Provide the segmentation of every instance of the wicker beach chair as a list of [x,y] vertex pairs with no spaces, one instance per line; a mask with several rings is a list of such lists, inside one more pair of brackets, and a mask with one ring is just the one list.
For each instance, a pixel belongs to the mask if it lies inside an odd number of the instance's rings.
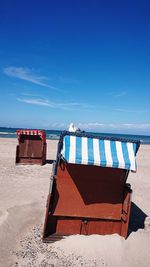
[[46,163],[46,136],[45,131],[41,130],[17,130],[18,144],[16,150],[16,164],[38,164],[42,165]]
[[131,195],[132,191],[130,185],[126,183],[129,171],[136,171],[136,165],[135,156],[138,150],[140,143],[139,141],[91,135],[86,133],[75,133],[67,131],[62,133],[59,142],[56,160],[54,163],[50,183],[50,188],[48,196],[43,235],[43,242],[51,242],[57,240],[65,235],[78,234],[83,234],[87,235],[94,234],[110,234],[117,233],[125,238],[127,237],[129,219],[130,215],[131,200]]

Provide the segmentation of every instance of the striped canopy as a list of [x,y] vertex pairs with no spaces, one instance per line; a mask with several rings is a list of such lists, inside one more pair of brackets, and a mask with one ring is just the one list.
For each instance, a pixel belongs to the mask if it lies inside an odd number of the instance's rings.
[[39,135],[42,139],[46,140],[46,134],[44,130],[40,130],[26,129],[21,129],[17,130],[17,135],[20,139],[21,135],[31,135],[35,136]]
[[69,163],[89,165],[94,165],[99,166],[125,169],[129,170],[136,171],[136,162],[135,157],[137,144],[135,143],[123,141],[118,140],[118,141],[103,139],[77,136],[73,135],[65,135],[63,138],[63,147],[61,153],[62,157]]

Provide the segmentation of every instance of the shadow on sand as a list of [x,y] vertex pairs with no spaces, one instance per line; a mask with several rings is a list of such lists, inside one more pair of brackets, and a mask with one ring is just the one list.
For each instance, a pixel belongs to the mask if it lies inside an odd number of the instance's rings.
[[128,230],[128,237],[132,232],[136,232],[139,229],[144,229],[144,223],[147,216],[135,203],[131,202],[131,209],[130,218]]
[[46,164],[53,164],[54,160],[46,160]]

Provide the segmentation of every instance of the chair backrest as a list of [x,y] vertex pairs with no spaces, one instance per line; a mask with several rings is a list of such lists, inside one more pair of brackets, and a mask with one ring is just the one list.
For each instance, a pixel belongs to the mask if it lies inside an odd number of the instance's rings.
[[43,150],[43,146],[46,141],[46,136],[44,131],[40,130],[18,130],[17,133],[19,145],[19,156],[22,157],[33,157],[37,158],[42,157]]
[[56,172],[56,179],[57,185],[55,194],[53,210],[54,214],[62,216],[64,215],[69,216],[101,218],[109,219],[111,218],[116,219],[120,219],[121,216],[124,197],[126,180],[130,169],[135,171],[136,169],[135,155],[137,151],[139,143],[132,140],[105,138],[92,136],[86,133],[71,133],[65,132],[60,139],[60,142],[58,148],[59,163]]
[[72,164],[68,164],[62,161],[61,160],[58,169],[56,178],[57,184],[54,201],[54,215],[59,216],[83,217],[88,218],[95,218],[110,219],[120,220],[122,211],[122,207],[124,196],[124,192],[127,170],[100,167],[87,165]]

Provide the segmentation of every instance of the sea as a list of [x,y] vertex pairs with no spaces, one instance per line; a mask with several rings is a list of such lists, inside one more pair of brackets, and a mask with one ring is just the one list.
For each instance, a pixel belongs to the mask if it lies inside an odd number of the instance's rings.
[[[115,137],[115,138],[119,137],[120,138],[124,138],[136,140],[140,140],[141,144],[146,144],[150,145],[150,135],[136,135],[122,134],[106,133],[88,132],[91,134],[95,135],[99,136],[98,135],[110,137]],[[17,138],[16,131],[18,128],[0,127],[0,138],[6,137],[9,138]],[[46,138],[50,140],[59,140],[60,135],[62,131],[60,130],[45,130],[46,134]]]

